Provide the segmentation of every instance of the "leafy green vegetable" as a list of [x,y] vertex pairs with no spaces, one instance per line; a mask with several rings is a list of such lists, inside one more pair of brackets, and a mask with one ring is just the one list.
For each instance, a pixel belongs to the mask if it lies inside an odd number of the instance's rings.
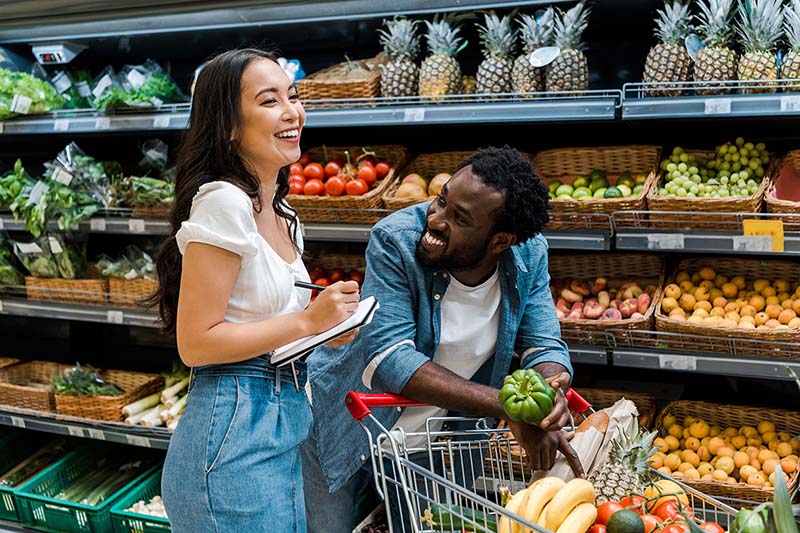
[[14,248],[15,254],[32,276],[46,278],[52,278],[59,277],[59,269],[54,257],[50,250],[49,242],[47,238],[43,237],[32,243],[23,243],[19,242],[15,243]]
[[27,175],[23,166],[21,160],[17,159],[12,172],[0,178],[0,208],[9,208],[16,198],[26,186],[33,186],[33,181]]
[[175,198],[175,184],[169,181],[150,177],[128,176],[119,181],[117,185],[117,194],[126,206],[151,206],[168,205],[173,203]]
[[65,100],[49,83],[32,75],[0,68],[0,121],[20,114],[12,110],[12,103],[16,95],[28,98],[32,101],[26,114],[40,114],[63,108]]
[[60,277],[67,279],[74,279],[82,277],[86,266],[85,245],[81,243],[73,242],[69,242],[61,235],[51,235],[49,238],[50,250],[58,267]]
[[53,379],[52,383],[57,393],[73,395],[90,396],[118,396],[124,392],[114,385],[106,382],[101,378],[97,370],[88,365],[84,368],[80,364],[76,364],[76,366]]
[[155,264],[151,256],[135,246],[131,245],[126,248],[125,254],[118,259],[114,260],[106,256],[102,256],[96,263],[98,268],[103,276],[128,279],[145,279],[156,280],[156,275]]
[[17,262],[8,242],[0,242],[0,287],[17,286],[24,284],[24,277],[17,267]]

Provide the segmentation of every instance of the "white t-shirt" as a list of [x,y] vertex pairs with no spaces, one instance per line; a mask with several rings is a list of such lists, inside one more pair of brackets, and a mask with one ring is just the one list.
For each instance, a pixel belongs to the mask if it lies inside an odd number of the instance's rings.
[[[495,352],[499,320],[501,296],[498,269],[484,284],[473,287],[467,286],[450,276],[450,281],[441,303],[441,319],[440,340],[433,358],[433,362],[446,368],[465,379],[471,379],[474,375]],[[425,432],[427,418],[445,416],[447,411],[441,407],[407,407],[393,429],[400,427],[406,432]],[[407,439],[406,444],[411,447],[423,446],[426,437]],[[441,421],[431,427],[431,431],[438,431],[442,425]]]
[[[241,267],[229,299],[225,315],[225,321],[240,323],[258,321],[303,310],[310,301],[310,291],[294,287],[294,280],[311,281],[299,253],[293,263],[286,262],[260,235],[255,220],[252,202],[244,191],[229,182],[215,181],[201,186],[193,199],[189,219],[183,222],[176,235],[177,244],[182,255],[190,242],[209,244],[235,253],[241,257]],[[302,251],[303,244],[300,232],[295,232],[295,239]]]

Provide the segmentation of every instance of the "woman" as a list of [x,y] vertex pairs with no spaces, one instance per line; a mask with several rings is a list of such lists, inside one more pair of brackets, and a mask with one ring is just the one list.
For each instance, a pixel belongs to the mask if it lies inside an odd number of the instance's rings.
[[[296,280],[310,280],[301,259],[303,245],[295,214],[283,200],[289,189],[286,167],[300,158],[299,141],[306,116],[292,84],[271,54],[253,49],[227,51],[208,62],[197,78],[189,126],[178,152],[175,208],[172,215],[173,236],[165,243],[157,263],[161,286],[157,298],[165,330],[175,332],[181,360],[196,371],[186,410],[170,442],[162,479],[162,494],[174,532],[303,532],[306,527],[299,446],[310,433],[310,411],[304,391],[304,366],[273,368],[266,354],[287,343],[328,329],[345,319],[357,306],[359,295],[355,282],[340,282],[323,291],[311,306],[309,291],[293,287]],[[352,340],[353,334],[333,342],[338,346]]]

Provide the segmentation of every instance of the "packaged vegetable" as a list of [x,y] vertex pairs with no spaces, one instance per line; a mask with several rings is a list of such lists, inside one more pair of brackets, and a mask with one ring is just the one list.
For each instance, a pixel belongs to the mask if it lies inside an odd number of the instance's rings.
[[46,278],[54,278],[59,277],[59,270],[58,265],[50,250],[49,238],[45,237],[41,237],[32,242],[14,242],[14,251],[16,256],[32,276]]
[[79,362],[74,367],[70,368],[54,378],[52,382],[56,392],[62,394],[86,396],[118,396],[124,392],[114,385],[103,380],[98,371],[89,365],[81,366]]
[[51,84],[30,74],[10,70],[6,68],[0,68],[0,120],[24,114],[39,114],[62,108],[66,101]]

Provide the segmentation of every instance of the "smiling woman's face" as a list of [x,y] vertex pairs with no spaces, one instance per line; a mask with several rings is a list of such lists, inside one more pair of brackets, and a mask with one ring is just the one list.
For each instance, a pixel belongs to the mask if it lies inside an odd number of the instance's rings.
[[305,112],[298,98],[296,89],[280,66],[270,59],[259,59],[252,62],[246,67],[242,76],[241,101],[241,129],[235,136],[240,152],[245,159],[251,161],[264,161],[279,168],[290,164],[298,160],[301,154],[299,141],[305,118]]

